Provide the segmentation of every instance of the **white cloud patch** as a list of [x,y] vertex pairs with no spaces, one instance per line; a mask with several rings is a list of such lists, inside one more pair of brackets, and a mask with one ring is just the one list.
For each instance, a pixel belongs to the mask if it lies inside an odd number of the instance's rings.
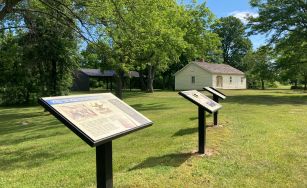
[[251,16],[254,17],[258,17],[259,15],[258,13],[246,11],[236,11],[232,12],[228,15],[233,16],[239,19],[245,24],[249,23],[248,22],[247,18]]

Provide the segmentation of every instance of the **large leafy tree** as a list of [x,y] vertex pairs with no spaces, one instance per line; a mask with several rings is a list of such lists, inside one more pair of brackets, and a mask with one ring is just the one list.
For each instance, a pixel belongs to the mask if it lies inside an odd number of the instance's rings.
[[11,13],[15,11],[14,10],[15,6],[16,6],[21,2],[24,0],[0,0],[0,20],[3,20],[6,15]]
[[249,25],[251,29],[251,34],[263,33],[269,34],[270,40],[270,44],[274,47],[277,58],[278,66],[282,72],[282,78],[292,80],[296,85],[299,78],[306,80],[304,75],[306,75],[305,70],[307,59],[306,53],[307,49],[307,5],[306,0],[298,0],[294,1],[288,0],[251,0],[249,4],[258,9],[259,17],[249,18]]
[[205,3],[201,4],[191,4],[186,7],[186,13],[188,17],[186,22],[181,26],[186,32],[184,38],[187,44],[187,45],[183,52],[180,56],[180,62],[171,64],[160,76],[162,83],[162,88],[173,89],[174,83],[174,73],[182,68],[191,61],[200,60],[205,60],[209,62],[213,62],[218,63],[222,62],[222,57],[221,42],[219,36],[211,30],[211,27],[214,23],[216,19],[212,12],[208,8]]
[[294,88],[298,88],[298,84],[300,83],[304,84],[304,90],[307,90],[307,68],[306,49],[307,51],[306,46],[301,47],[301,46],[296,48],[296,50],[292,49],[294,44],[295,45],[298,43],[290,39],[287,44],[282,42],[280,42],[278,46],[276,51],[277,57],[277,67],[280,73],[280,77],[281,81],[285,81],[289,82],[294,85]]
[[[1,73],[1,80],[5,92],[3,96],[6,103],[21,103],[28,102],[31,97],[57,95],[61,95],[67,93],[71,85],[72,77],[72,73],[75,69],[77,64],[77,43],[75,33],[71,27],[64,27],[56,20],[51,18],[45,14],[36,13],[32,11],[25,11],[22,16],[23,22],[27,29],[25,30],[10,30],[3,32],[4,41],[0,45],[1,51],[0,55]],[[28,8],[39,9],[55,16],[60,13],[54,10],[46,9],[38,4],[34,3],[27,5]],[[16,18],[15,22],[18,22],[18,18]]]
[[274,61],[274,58],[272,54],[272,49],[269,48],[265,46],[263,46],[259,48],[254,52],[251,51],[248,53],[246,55],[243,59],[243,63],[247,68],[248,71],[246,71],[248,81],[250,86],[253,87],[257,87],[259,84],[262,89],[265,89],[265,83],[267,82],[271,82],[275,79],[276,65]]
[[247,52],[251,50],[252,45],[250,40],[246,37],[245,28],[243,24],[239,19],[232,16],[228,16],[230,17],[226,17],[220,18],[217,22],[213,27],[214,32],[218,34],[221,39],[223,54],[223,60],[225,64],[228,64],[243,71],[245,71],[245,69],[242,63],[242,59],[247,53]]
[[177,62],[179,57],[186,45],[186,41],[184,39],[185,31],[181,26],[185,24],[187,16],[183,6],[179,5],[174,0],[170,1],[155,0],[145,1],[135,1],[121,0],[119,1],[109,0],[107,1],[94,1],[88,2],[88,12],[90,16],[90,21],[98,27],[100,25],[98,30],[98,35],[104,35],[102,41],[109,46],[110,52],[109,64],[113,65],[113,69],[117,72],[117,89],[117,95],[121,97],[121,83],[125,72],[132,69],[136,69],[141,72],[146,71],[147,85],[147,91],[153,92],[153,82],[156,73],[164,70],[168,67],[170,63]]
[[196,59],[200,60],[201,59],[205,59],[206,61],[219,63],[222,61],[221,58],[222,53],[221,48],[221,42],[219,36],[210,29],[216,20],[214,15],[206,5],[205,3],[198,5],[192,5],[187,7],[187,9],[189,16],[188,22],[184,25],[184,29],[187,30],[186,34],[184,38],[188,43],[188,46],[184,54],[189,62]]
[[277,42],[280,40],[287,39],[291,35],[296,35],[302,37],[306,40],[307,20],[307,5],[306,0],[294,0],[296,1],[288,0],[250,0],[251,6],[258,9],[259,17],[250,17],[249,19],[250,21],[248,25],[251,27],[253,34],[262,33],[270,33],[271,38],[271,42]]
[[24,17],[30,13],[41,16],[43,16],[47,19],[54,20],[63,27],[72,29],[80,37],[88,41],[94,41],[93,37],[91,36],[90,27],[85,20],[86,16],[82,13],[85,8],[85,1],[79,0],[0,0],[0,23],[2,23],[0,26],[0,31],[7,30],[20,30],[27,29],[28,25],[23,21],[28,18]]

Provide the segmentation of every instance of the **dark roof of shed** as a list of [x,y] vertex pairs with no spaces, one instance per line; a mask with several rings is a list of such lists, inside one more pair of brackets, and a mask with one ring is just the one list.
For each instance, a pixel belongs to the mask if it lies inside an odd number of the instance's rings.
[[234,74],[243,75],[245,74],[241,71],[229,65],[225,64],[216,64],[204,62],[191,62],[193,63],[208,71],[209,72],[213,73],[226,74]]
[[[100,69],[86,69],[84,68],[79,70],[88,76],[93,77],[112,77],[116,75],[114,74],[116,74],[114,70],[104,70],[102,73]],[[139,77],[139,73],[136,71],[131,71],[127,74],[125,74],[125,76],[132,77]]]
[[80,71],[89,76],[97,77],[101,77],[104,76],[100,69],[80,69]]

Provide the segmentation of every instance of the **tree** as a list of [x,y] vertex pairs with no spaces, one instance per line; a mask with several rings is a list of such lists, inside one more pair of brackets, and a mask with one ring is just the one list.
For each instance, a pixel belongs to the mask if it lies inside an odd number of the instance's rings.
[[[62,27],[55,19],[50,19],[44,15],[34,13],[30,11],[24,13],[24,23],[28,29],[26,30],[22,30],[4,32],[5,42],[0,45],[1,52],[0,55],[1,56],[0,61],[4,66],[1,67],[1,81],[5,89],[3,97],[5,103],[24,103],[29,102],[31,96],[35,99],[41,96],[50,96],[66,94],[69,90],[72,80],[72,74],[77,66],[77,44],[76,37],[72,29],[68,27]],[[57,11],[43,10],[45,11],[49,11],[50,14],[56,15]],[[30,6],[36,6],[34,4]]]
[[212,25],[216,22],[215,17],[206,5],[205,3],[199,5],[193,6],[188,6],[187,9],[189,16],[188,22],[184,25],[184,29],[187,30],[186,34],[184,38],[188,45],[183,56],[186,56],[187,61],[204,59],[210,62],[220,63],[222,61],[221,58],[222,52],[220,48],[221,46],[221,41],[218,35],[211,30]]
[[252,28],[251,34],[264,33],[271,33],[271,42],[278,42],[279,40],[286,39],[290,34],[294,34],[301,37],[306,41],[307,19],[307,8],[305,0],[298,0],[294,1],[290,0],[250,0],[251,6],[258,9],[259,17],[250,17],[248,25]]
[[[95,25],[101,25],[100,29],[96,31],[101,35],[105,35],[103,41],[110,47],[111,57],[110,63],[117,74],[117,87],[118,85],[117,95],[121,97],[121,84],[124,73],[132,69],[136,69],[141,72],[146,71],[147,89],[148,92],[153,92],[153,83],[156,72],[160,72],[166,69],[170,63],[177,62],[181,53],[186,45],[183,37],[185,33],[181,26],[186,22],[186,14],[183,6],[177,4],[175,0],[169,1],[158,0],[142,1],[132,1],[124,0],[118,1],[111,0],[107,1],[96,1],[90,2],[87,10],[90,15],[91,19]],[[103,7],[109,11],[101,11],[101,7]]]
[[184,38],[187,44],[187,46],[182,53],[179,58],[179,62],[174,63],[170,64],[166,70],[162,72],[160,77],[162,80],[162,88],[173,89],[174,83],[174,73],[181,69],[187,64],[192,61],[199,60],[205,60],[211,62],[218,63],[222,62],[222,58],[221,43],[219,36],[211,30],[211,26],[215,23],[215,17],[206,5],[205,3],[202,4],[191,4],[186,7],[187,17],[186,22],[182,26],[183,30],[187,30],[186,31]]
[[307,28],[307,8],[305,0],[298,0],[294,1],[290,0],[251,0],[250,3],[253,7],[258,8],[259,16],[249,18],[249,25],[251,29],[250,35],[251,34],[263,33],[270,34],[270,43],[274,48],[275,52],[277,55],[277,61],[282,71],[284,77],[288,77],[290,79],[294,79],[294,83],[297,83],[299,77],[306,74],[302,71],[306,66],[307,59],[306,55],[307,47],[307,34],[306,36]]
[[[303,52],[304,51],[306,52],[306,46],[299,46],[295,51],[292,49],[294,45],[298,43],[296,42],[292,39],[287,42],[293,42],[288,44],[281,42],[279,42],[279,44],[277,48],[277,55],[278,53],[277,63],[278,69],[281,73],[279,78],[283,81],[287,81],[293,84],[295,89],[298,88],[298,83],[303,83],[304,85],[304,90],[306,90],[307,88],[306,83],[307,85],[307,62],[306,53]],[[284,40],[282,41],[286,41],[288,40]]]
[[3,20],[6,15],[14,11],[15,10],[13,10],[15,6],[19,3],[23,1],[24,0],[0,0],[0,21]]
[[254,85],[260,82],[261,87],[264,91],[265,87],[265,82],[269,82],[274,80],[275,74],[275,64],[274,59],[272,55],[271,49],[265,46],[261,47],[256,51],[254,52],[249,52],[243,59],[243,63],[244,63],[248,70],[246,73],[248,81],[252,87],[256,86]]
[[221,39],[223,54],[223,60],[225,64],[228,64],[243,71],[245,71],[245,69],[242,64],[242,58],[246,55],[248,51],[250,51],[252,46],[251,42],[245,35],[245,28],[243,24],[239,19],[232,16],[221,18],[217,21],[217,22],[213,27],[214,32],[218,34]]
[[63,27],[69,28],[73,30],[78,36],[87,41],[92,41],[95,39],[91,36],[90,27],[85,21],[87,16],[84,13],[86,3],[81,0],[0,0],[0,23],[5,23],[0,26],[0,31],[5,30],[22,30],[27,29],[28,25],[25,25],[24,22],[25,16],[30,13],[38,15],[43,16],[48,19],[56,21]]

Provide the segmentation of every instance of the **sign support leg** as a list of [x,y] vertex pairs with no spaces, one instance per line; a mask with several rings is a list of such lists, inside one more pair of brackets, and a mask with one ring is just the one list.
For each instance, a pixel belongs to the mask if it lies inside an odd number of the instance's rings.
[[199,106],[198,109],[198,138],[199,136],[198,141],[199,141],[198,145],[199,149],[198,147],[198,153],[200,154],[204,154],[205,152],[205,144],[206,136],[205,119],[205,112],[204,108]]
[[[213,113],[214,117],[214,127],[218,127],[218,111],[217,111]],[[218,96],[214,95],[213,94],[213,99],[217,104],[219,101],[219,100]]]
[[113,183],[112,164],[112,141],[110,141],[102,145],[96,147],[96,163],[97,181],[97,188],[111,188],[113,187]]
[[214,126],[217,127],[218,125],[218,112],[214,112]]

